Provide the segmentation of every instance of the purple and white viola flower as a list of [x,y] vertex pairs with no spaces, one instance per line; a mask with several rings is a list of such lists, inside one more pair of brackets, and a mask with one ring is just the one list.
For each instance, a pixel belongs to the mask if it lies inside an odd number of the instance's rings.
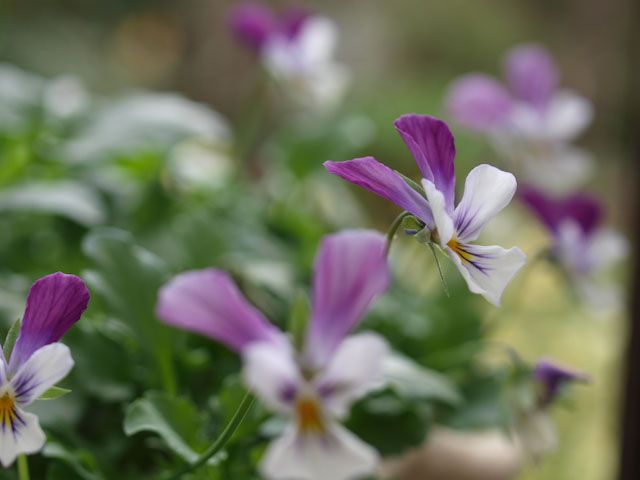
[[590,124],[593,116],[593,107],[589,101],[570,90],[559,89],[559,72],[552,57],[541,45],[525,44],[514,48],[507,54],[505,62],[506,86],[487,74],[474,73],[463,76],[452,84],[446,101],[447,109],[454,120],[467,128],[487,135],[498,151],[517,166],[529,181],[560,189],[571,188],[585,180],[590,172],[593,163],[589,154],[581,149],[571,146],[571,142]]
[[329,235],[323,239],[316,261],[313,285],[312,310],[303,346],[297,352],[287,336],[273,325],[244,298],[227,273],[214,269],[187,272],[177,276],[160,290],[156,314],[165,323],[206,335],[242,354],[244,379],[248,387],[274,412],[289,417],[290,421],[282,436],[273,441],[262,460],[260,468],[263,475],[269,479],[334,480],[356,479],[374,472],[378,459],[377,452],[340,425],[340,420],[346,417],[353,402],[383,385],[383,362],[387,356],[388,347],[384,339],[372,332],[347,336],[358,324],[371,303],[388,288],[390,276],[386,260],[384,236],[371,231],[355,230]]
[[545,408],[551,405],[558,397],[564,388],[568,385],[575,382],[579,382],[583,383],[588,381],[588,377],[584,373],[568,369],[546,359],[541,359],[535,366],[533,373],[533,377],[538,384],[542,387],[539,402],[540,408]]
[[396,120],[395,127],[411,152],[422,174],[422,190],[416,185],[412,187],[401,175],[371,157],[364,157],[342,162],[326,161],[324,165],[327,171],[393,202],[414,216],[423,226],[431,241],[440,246],[450,257],[464,278],[470,290],[481,295],[494,305],[499,305],[503,291],[516,273],[525,263],[525,254],[518,248],[505,249],[498,246],[481,246],[474,243],[487,223],[510,202],[516,190],[516,181],[513,175],[489,165],[479,165],[470,172],[466,180],[464,194],[460,202],[455,207],[454,137],[445,123],[431,116],[408,114]]
[[562,198],[549,195],[535,187],[528,185],[521,188],[519,192],[520,199],[548,230],[552,238],[550,250],[553,259],[560,265],[583,298],[593,305],[605,307],[616,304],[619,299],[619,293],[616,288],[601,281],[605,272],[628,254],[629,247],[626,239],[616,231],[602,226],[603,216],[603,208],[600,202],[592,196],[582,193],[573,194]]
[[56,273],[44,277],[35,282],[30,290],[19,334],[8,362],[3,354],[0,360],[0,462],[5,468],[11,465],[18,455],[36,453],[43,447],[46,439],[36,416],[23,410],[67,375],[74,364],[69,349],[59,341],[66,332],[80,317],[85,310],[89,300],[89,292],[81,279],[73,275]]
[[296,101],[302,104],[329,109],[337,105],[346,91],[349,76],[346,68],[334,60],[338,36],[337,28],[334,22],[324,16],[312,14],[300,8],[291,8],[279,16],[262,3],[247,2],[235,7],[229,14],[229,26],[237,38],[258,54],[266,70],[273,78],[284,86],[284,90]]

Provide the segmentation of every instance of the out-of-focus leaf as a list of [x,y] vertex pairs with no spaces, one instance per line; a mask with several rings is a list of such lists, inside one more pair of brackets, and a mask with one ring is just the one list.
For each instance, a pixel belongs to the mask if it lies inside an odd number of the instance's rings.
[[17,319],[12,325],[7,334],[4,341],[3,346],[3,350],[4,358],[8,360],[11,356],[15,343],[19,335],[21,326],[21,319]]
[[[83,450],[71,451],[58,442],[51,440],[46,443],[42,453],[45,457],[62,461],[80,478],[86,480],[104,480],[103,475],[97,471],[97,462],[95,458],[90,452]],[[48,478],[63,479],[64,477],[57,475],[49,476]]]
[[197,451],[203,447],[199,436],[203,422],[203,420],[196,407],[186,399],[174,397],[164,393],[156,392],[147,392],[144,397],[135,401],[126,408],[124,423],[124,431],[126,435],[131,436],[140,432],[152,432],[160,436],[168,448],[178,455],[187,462],[194,462],[198,457]]
[[72,392],[70,389],[55,386],[50,388],[41,395],[37,400],[53,400],[64,396]]
[[456,387],[444,376],[432,370],[422,367],[405,357],[397,354],[391,356],[385,361],[384,368],[384,373],[390,387],[403,397],[438,401],[453,405],[458,405],[462,402],[462,398]]
[[71,181],[58,181],[54,182],[31,182],[0,190],[0,211],[30,211],[60,215],[86,226],[92,226],[104,223],[106,219],[106,210],[102,201],[95,191],[79,183]]

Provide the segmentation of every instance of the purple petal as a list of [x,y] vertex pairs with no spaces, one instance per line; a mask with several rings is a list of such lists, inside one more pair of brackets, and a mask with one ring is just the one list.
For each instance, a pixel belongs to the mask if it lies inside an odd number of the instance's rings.
[[500,125],[507,119],[512,107],[511,95],[501,84],[492,77],[482,74],[470,74],[460,78],[453,83],[449,90],[446,101],[447,111],[456,122],[465,127],[480,132],[486,132]]
[[541,360],[536,365],[533,374],[534,378],[541,383],[544,388],[543,396],[541,400],[543,405],[549,405],[556,399],[563,386],[571,382],[578,381],[584,382],[588,380],[583,373],[572,371],[547,360]]
[[373,300],[387,289],[390,279],[390,274],[385,255],[385,237],[377,232],[362,230],[350,230],[327,236],[323,240],[315,264],[312,313],[305,348],[305,357],[313,368],[326,364],[347,334],[357,325]]
[[281,30],[287,38],[292,39],[297,37],[306,21],[310,17],[310,13],[306,8],[299,6],[293,6],[286,11],[283,15],[280,24]]
[[240,40],[256,51],[261,49],[264,44],[272,34],[278,31],[277,21],[270,9],[260,3],[246,2],[236,6],[230,10],[227,19],[228,26],[234,35]]
[[402,116],[395,121],[394,125],[414,157],[424,178],[433,182],[438,190],[444,194],[447,210],[452,215],[454,206],[455,184],[454,161],[456,152],[454,142],[454,138],[446,123],[433,117],[426,115],[408,114]]
[[394,203],[417,217],[429,226],[433,226],[433,219],[426,199],[406,183],[398,173],[371,157],[365,157],[341,162],[327,161],[323,164],[328,172],[336,175],[351,183],[355,184]]
[[529,103],[542,110],[547,106],[558,85],[559,75],[554,60],[544,47],[534,44],[527,44],[512,49],[507,55],[505,64],[506,76],[507,81],[514,95],[520,99]]
[[594,232],[601,222],[603,215],[603,209],[601,204],[596,198],[584,193],[577,193],[564,198],[552,197],[541,190],[530,185],[519,187],[518,193],[519,197],[523,202],[551,232],[556,234],[561,223],[565,220],[573,220],[579,225],[586,236]]
[[182,273],[171,280],[160,289],[156,311],[157,315],[164,323],[211,337],[215,340],[223,343],[231,349],[240,352],[249,344],[257,341],[278,342],[283,338],[281,332],[274,326],[255,308],[245,298],[227,273],[216,269],[208,269]]
[[31,288],[27,298],[26,307],[19,336],[17,340],[10,359],[10,370],[14,371],[27,360],[35,351],[48,344],[59,341],[69,328],[78,321],[88,305],[90,294],[84,283],[79,277],[58,272],[44,277],[36,281]]

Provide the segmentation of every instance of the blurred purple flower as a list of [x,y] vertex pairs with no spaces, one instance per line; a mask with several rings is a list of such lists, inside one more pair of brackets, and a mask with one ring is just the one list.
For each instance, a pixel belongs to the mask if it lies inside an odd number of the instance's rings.
[[68,347],[58,342],[70,327],[77,322],[87,306],[89,299],[89,292],[80,278],[62,273],[56,273],[44,277],[35,282],[28,295],[26,308],[21,325],[20,332],[8,362],[3,355],[0,364],[0,439],[0,462],[5,467],[10,466],[18,455],[35,453],[41,449],[45,442],[45,436],[35,415],[25,412],[23,408],[31,403],[67,375],[73,366],[73,361]]
[[534,379],[540,383],[543,388],[542,395],[540,401],[542,408],[551,405],[561,392],[561,391],[567,384],[578,381],[583,382],[588,381],[588,377],[583,373],[574,371],[560,366],[548,360],[543,359],[536,364],[533,374]]
[[268,407],[292,418],[284,434],[270,445],[261,463],[262,473],[268,478],[318,480],[325,479],[346,480],[373,473],[377,463],[377,453],[340,425],[339,420],[345,418],[352,403],[383,383],[382,363],[389,351],[386,342],[378,335],[366,333],[346,337],[358,324],[371,303],[388,288],[389,272],[385,256],[385,237],[377,233],[362,230],[342,232],[324,237],[316,260],[313,287],[312,311],[302,351],[296,352],[285,334],[268,322],[264,316],[249,304],[226,273],[213,269],[189,272],[177,276],[160,290],[156,314],[165,323],[206,335],[240,353],[243,357],[245,382]]
[[591,159],[586,152],[570,146],[570,142],[588,126],[594,116],[591,102],[571,91],[558,89],[559,74],[553,58],[545,48],[536,44],[526,44],[514,48],[507,53],[505,63],[506,86],[488,75],[477,73],[468,74],[454,81],[450,88],[445,104],[449,113],[456,122],[472,130],[488,135],[495,147],[508,159],[522,163],[523,173],[532,180],[545,185],[558,183],[558,188],[565,188],[583,181],[591,167]]
[[564,268],[579,289],[588,299],[597,304],[606,304],[615,292],[606,292],[604,285],[594,285],[596,275],[628,254],[628,245],[626,239],[613,230],[602,227],[603,207],[597,199],[585,193],[577,193],[561,198],[548,195],[540,189],[529,185],[521,187],[518,193],[521,200],[549,231],[552,237],[551,251],[554,259]]
[[412,154],[422,174],[422,189],[411,187],[402,176],[371,157],[359,158],[342,162],[327,161],[324,165],[327,171],[364,188],[394,203],[413,215],[423,223],[433,242],[437,244],[449,255],[467,283],[471,291],[481,295],[494,305],[499,305],[502,294],[509,282],[525,262],[525,254],[516,247],[507,250],[498,246],[481,246],[471,243],[477,239],[485,225],[511,201],[516,189],[515,176],[489,165],[481,165],[473,169],[466,178],[464,195],[456,208],[454,203],[455,191],[454,159],[456,154],[453,136],[445,123],[433,117],[411,114],[400,117],[394,124]]

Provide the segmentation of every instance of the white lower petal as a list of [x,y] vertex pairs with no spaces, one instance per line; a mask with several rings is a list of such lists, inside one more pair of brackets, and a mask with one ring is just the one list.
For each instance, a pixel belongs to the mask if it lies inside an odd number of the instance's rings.
[[458,239],[463,242],[473,241],[477,238],[485,225],[490,220],[509,204],[515,193],[517,185],[516,179],[511,173],[505,172],[490,165],[483,164],[476,167],[470,172],[466,179],[464,193],[461,201],[455,210],[455,226]]
[[585,98],[572,91],[564,90],[555,95],[552,99],[544,117],[548,136],[559,141],[571,141],[583,131],[591,122],[593,118],[593,105]]
[[279,344],[268,342],[256,342],[251,344],[243,350],[243,375],[247,387],[259,396],[266,405],[279,412],[288,412],[302,382],[292,351],[285,343]]
[[480,294],[491,303],[497,306],[500,305],[502,293],[515,274],[523,267],[526,261],[526,256],[521,250],[515,247],[508,250],[498,246],[482,246],[467,244],[459,244],[455,249],[450,246],[446,248],[454,263],[463,276],[470,290],[474,293]]
[[318,390],[325,408],[338,418],[343,418],[348,414],[351,404],[374,389],[381,388],[384,384],[383,365],[390,352],[387,342],[379,335],[372,333],[364,333],[362,334],[354,335],[344,340],[323,372],[314,382]]
[[440,245],[444,248],[449,240],[452,238],[454,230],[453,220],[447,211],[446,201],[443,193],[438,190],[433,182],[423,178],[422,183],[434,220],[434,223],[439,236]]
[[10,466],[19,454],[31,454],[40,451],[44,445],[46,438],[44,433],[39,425],[38,419],[35,415],[28,413],[16,408],[16,416],[12,424],[3,423],[0,427],[0,463],[6,468]]
[[363,478],[374,473],[378,463],[378,454],[373,448],[363,442],[339,424],[335,423],[327,426],[327,430],[323,436],[317,435],[300,436],[292,424],[281,437],[272,442],[264,456],[260,468],[262,475],[269,480],[354,480]]
[[74,364],[69,348],[61,343],[54,343],[44,346],[34,352],[31,356],[18,370],[11,380],[10,383],[15,393],[18,403],[25,405],[30,403],[56,384],[66,376],[72,368]]
[[603,228],[594,233],[592,237],[588,248],[587,255],[592,258],[594,269],[599,270],[606,269],[612,266],[619,261],[625,258],[629,253],[630,246],[628,240],[618,232],[611,229]]

